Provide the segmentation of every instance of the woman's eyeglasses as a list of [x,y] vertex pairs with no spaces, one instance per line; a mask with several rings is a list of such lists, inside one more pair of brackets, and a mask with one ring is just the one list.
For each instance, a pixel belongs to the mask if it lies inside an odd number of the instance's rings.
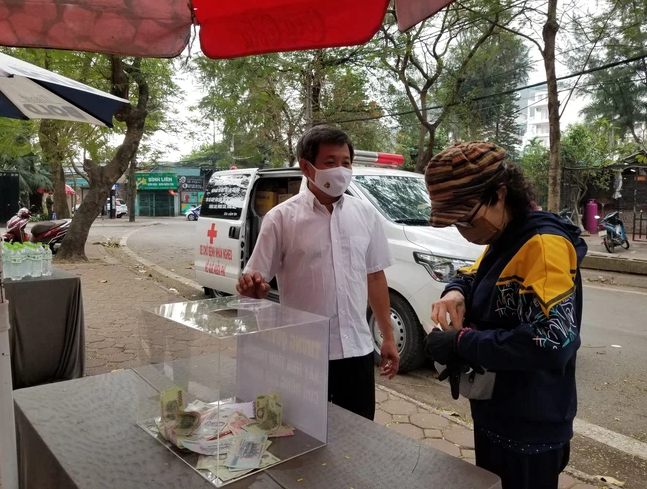
[[470,213],[471,215],[467,220],[463,221],[458,221],[454,224],[457,228],[466,229],[470,229],[474,228],[472,221],[478,213],[482,206],[483,206],[483,202],[481,202],[476,206],[474,211]]

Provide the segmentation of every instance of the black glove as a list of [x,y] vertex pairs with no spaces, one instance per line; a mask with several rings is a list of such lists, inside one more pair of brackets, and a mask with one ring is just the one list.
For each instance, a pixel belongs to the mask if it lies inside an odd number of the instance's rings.
[[459,398],[459,392],[461,369],[460,360],[458,354],[458,338],[460,330],[443,331],[439,329],[433,329],[425,339],[425,352],[428,357],[446,367],[439,375],[438,380],[443,381],[449,377],[452,396],[455,400]]
[[433,329],[427,336],[425,340],[425,352],[428,357],[437,362],[443,365],[449,365],[450,361],[458,358],[458,338],[460,330],[443,331],[439,329]]
[[443,381],[449,377],[452,396],[455,400],[459,398],[459,392],[461,373],[467,373],[472,371],[478,374],[483,374],[484,370],[478,365],[472,365],[459,357],[458,352],[458,343],[460,330],[443,331],[435,328],[425,339],[425,353],[433,360],[447,367],[439,375],[438,380]]

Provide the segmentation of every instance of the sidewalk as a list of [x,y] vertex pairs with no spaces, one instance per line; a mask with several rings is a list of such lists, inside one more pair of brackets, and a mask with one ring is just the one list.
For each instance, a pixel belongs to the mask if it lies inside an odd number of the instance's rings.
[[[101,246],[88,245],[86,253],[91,262],[82,264],[63,264],[58,266],[80,276],[82,281],[86,327],[86,340],[87,352],[86,375],[93,375],[136,366],[143,363],[141,344],[143,339],[153,343],[153,347],[162,345],[168,360],[217,351],[218,345],[211,343],[202,335],[144,312],[141,308],[185,300],[172,289],[168,289],[150,277],[147,269],[126,265],[107,253]],[[376,422],[403,435],[465,460],[470,463],[475,463],[473,431],[468,423],[379,385],[376,389]],[[602,484],[590,485],[563,473],[560,482],[560,489],[595,489]],[[220,345],[221,353],[235,358],[235,344]],[[580,479],[593,481],[584,474],[575,473]]]

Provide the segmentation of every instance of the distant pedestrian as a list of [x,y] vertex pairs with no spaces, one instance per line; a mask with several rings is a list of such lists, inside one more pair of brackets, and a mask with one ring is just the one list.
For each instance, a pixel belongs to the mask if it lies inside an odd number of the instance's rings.
[[[436,155],[427,168],[426,179],[432,202],[431,225],[435,227],[455,226],[467,241],[488,247],[473,266],[461,269],[432,308],[432,320],[443,329],[431,331],[426,340],[426,352],[437,362],[448,367],[450,381],[458,383],[462,372],[470,367],[483,367],[494,382],[475,399],[470,399],[475,429],[476,464],[500,476],[504,489],[557,489],[559,475],[568,464],[577,404],[575,375],[576,353],[581,343],[582,285],[579,268],[587,249],[577,229],[551,213],[533,210],[533,191],[518,166],[504,162],[505,150],[488,143],[477,142],[455,145]],[[472,386],[486,378],[473,372],[469,380]]]
[[46,199],[46,205],[48,217],[49,220],[51,220],[53,215],[53,200],[49,194],[48,195]]

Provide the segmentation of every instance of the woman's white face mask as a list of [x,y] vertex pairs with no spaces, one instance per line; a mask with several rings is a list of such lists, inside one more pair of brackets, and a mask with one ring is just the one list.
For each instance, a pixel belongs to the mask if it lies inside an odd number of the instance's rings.
[[332,197],[338,197],[344,194],[350,184],[352,176],[352,169],[341,166],[323,170],[324,169],[317,169],[310,163],[315,173],[314,179],[309,179],[315,186],[328,195]]

